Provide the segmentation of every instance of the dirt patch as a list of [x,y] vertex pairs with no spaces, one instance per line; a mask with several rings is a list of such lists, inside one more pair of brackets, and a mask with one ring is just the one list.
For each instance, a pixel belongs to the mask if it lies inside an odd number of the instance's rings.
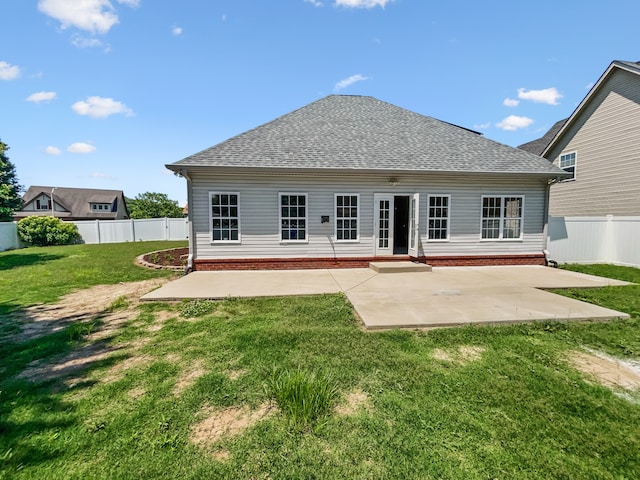
[[471,362],[477,361],[481,359],[482,355],[486,350],[484,347],[474,346],[461,346],[456,349],[435,349],[432,353],[433,358],[444,362],[453,363],[460,365],[465,365]]
[[137,387],[128,391],[128,397],[134,400],[137,400],[141,398],[146,394],[146,390],[145,389],[141,387]]
[[223,437],[236,436],[240,434],[245,430],[273,413],[275,409],[270,403],[261,404],[255,411],[247,407],[230,407],[222,410],[214,409],[210,407],[202,413],[207,417],[192,428],[191,441],[197,445],[205,445],[215,443]]
[[640,362],[624,361],[610,357],[600,352],[572,352],[570,355],[570,361],[577,369],[595,379],[601,384],[611,388],[620,388],[628,390],[640,390]]
[[228,372],[228,377],[232,380],[236,380],[247,373],[247,371],[243,369],[239,369],[237,370],[233,370]]
[[206,374],[206,370],[204,369],[202,361],[197,360],[190,366],[189,370],[183,372],[178,379],[172,391],[174,396],[179,396],[182,392],[195,383],[198,378]]
[[226,462],[230,459],[231,455],[231,453],[227,450],[220,450],[213,453],[213,458],[217,461],[222,463]]
[[140,256],[136,259],[137,263],[148,268],[165,269],[169,269],[177,271],[181,271],[186,268],[189,251],[189,247],[182,247],[173,249],[151,252]]
[[[140,296],[166,283],[168,279],[154,279],[145,281],[107,285],[99,285],[86,289],[77,291],[64,296],[55,304],[38,305],[17,311],[8,315],[8,320],[18,322],[20,332],[9,334],[11,342],[19,342],[30,340],[62,330],[71,324],[91,322],[104,315],[106,310],[117,300],[124,297],[129,303],[128,310],[135,306]],[[101,323],[116,326],[131,318],[120,311],[113,314],[105,316]]]
[[126,372],[128,370],[146,365],[154,361],[154,358],[148,355],[141,355],[137,356],[133,356],[119,362],[113,366],[101,380],[104,382],[113,382],[122,378]]
[[336,413],[340,415],[354,415],[359,409],[363,408],[367,411],[371,411],[372,407],[370,400],[367,393],[360,389],[355,389],[346,396],[345,401],[336,407]]

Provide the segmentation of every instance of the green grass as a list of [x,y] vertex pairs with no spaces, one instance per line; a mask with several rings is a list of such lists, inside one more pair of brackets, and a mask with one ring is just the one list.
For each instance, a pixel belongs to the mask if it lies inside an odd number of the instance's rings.
[[[86,345],[86,332],[58,332],[34,341],[4,345],[0,374],[0,478],[185,478],[333,478],[474,479],[499,478],[640,479],[640,395],[623,397],[591,381],[568,364],[567,353],[583,346],[637,359],[640,317],[604,323],[545,323],[416,331],[365,332],[360,328],[350,305],[341,294],[291,298],[229,299],[195,308],[197,316],[181,316],[182,304],[146,303],[136,308],[134,321],[128,322],[107,342],[120,348],[109,358],[94,362],[78,385],[70,387],[58,380],[32,384],[15,376],[34,360],[53,358]],[[251,410],[270,403],[280,407],[236,435],[224,436],[215,443],[195,444],[190,440],[194,428],[209,414],[233,408]],[[616,295],[589,289],[593,298],[612,308],[634,304],[635,286],[621,288]],[[369,403],[344,416],[334,409],[354,391],[365,392]],[[176,394],[176,387],[196,366],[201,374]],[[165,319],[161,329],[149,329],[160,315]],[[131,306],[116,301],[117,315]]]
[[135,281],[176,275],[168,271],[147,269],[134,265],[133,261],[138,255],[152,251],[183,246],[186,242],[147,242],[92,245],[80,245],[53,247],[34,247],[0,253],[0,316],[12,310],[39,303],[50,303],[73,290],[101,284]]

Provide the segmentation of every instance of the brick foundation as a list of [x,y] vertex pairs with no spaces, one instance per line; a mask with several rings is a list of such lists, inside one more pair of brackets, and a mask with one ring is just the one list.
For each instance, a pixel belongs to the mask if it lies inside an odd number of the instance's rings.
[[271,258],[249,259],[217,259],[195,260],[192,268],[196,271],[239,270],[275,270],[349,268],[368,268],[370,262],[395,261],[407,261],[411,260],[429,264],[433,266],[479,266],[502,265],[545,265],[545,258],[543,254],[531,254],[527,255],[477,256],[420,257],[416,258],[405,256],[381,257],[322,258]]

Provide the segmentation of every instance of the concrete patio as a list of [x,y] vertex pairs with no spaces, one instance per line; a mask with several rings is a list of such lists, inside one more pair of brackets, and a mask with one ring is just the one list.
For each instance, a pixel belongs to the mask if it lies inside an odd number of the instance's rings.
[[434,267],[432,271],[385,273],[378,273],[372,269],[332,269],[314,270],[194,272],[143,296],[143,300],[166,301],[186,299],[221,299],[227,297],[245,297],[307,295],[344,292],[367,329],[441,327],[469,324],[522,322],[540,320],[602,320],[630,317],[626,314],[540,290],[550,288],[597,287],[627,285],[626,282],[540,266],[495,266],[491,267]]

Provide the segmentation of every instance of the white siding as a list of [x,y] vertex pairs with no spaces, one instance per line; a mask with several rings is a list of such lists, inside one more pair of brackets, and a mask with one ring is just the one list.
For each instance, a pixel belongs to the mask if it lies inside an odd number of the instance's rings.
[[[395,187],[389,186],[389,176],[298,176],[290,175],[268,176],[248,175],[236,176],[218,176],[214,174],[192,173],[193,202],[192,207],[196,253],[196,259],[331,257],[374,256],[374,193],[401,194],[420,193],[420,256],[538,254],[544,249],[543,231],[545,212],[545,180],[520,177],[514,178],[479,176],[416,175],[401,177]],[[523,239],[506,241],[480,241],[481,195],[521,195],[525,196],[524,211]],[[212,244],[209,228],[209,191],[222,192],[240,192],[242,244]],[[278,215],[278,193],[286,191],[308,193],[308,243],[285,244],[280,242]],[[334,193],[360,193],[360,241],[356,243],[334,243]],[[451,194],[451,211],[450,242],[426,243],[427,194]],[[329,215],[330,223],[321,224],[322,215]]]
[[562,139],[546,156],[557,165],[560,154],[577,151],[576,180],[559,183],[551,187],[550,214],[560,216],[640,215],[640,76],[620,69],[605,82],[573,124],[564,134]]
[[0,251],[20,248],[21,243],[18,237],[17,228],[17,224],[12,222],[0,222]]

